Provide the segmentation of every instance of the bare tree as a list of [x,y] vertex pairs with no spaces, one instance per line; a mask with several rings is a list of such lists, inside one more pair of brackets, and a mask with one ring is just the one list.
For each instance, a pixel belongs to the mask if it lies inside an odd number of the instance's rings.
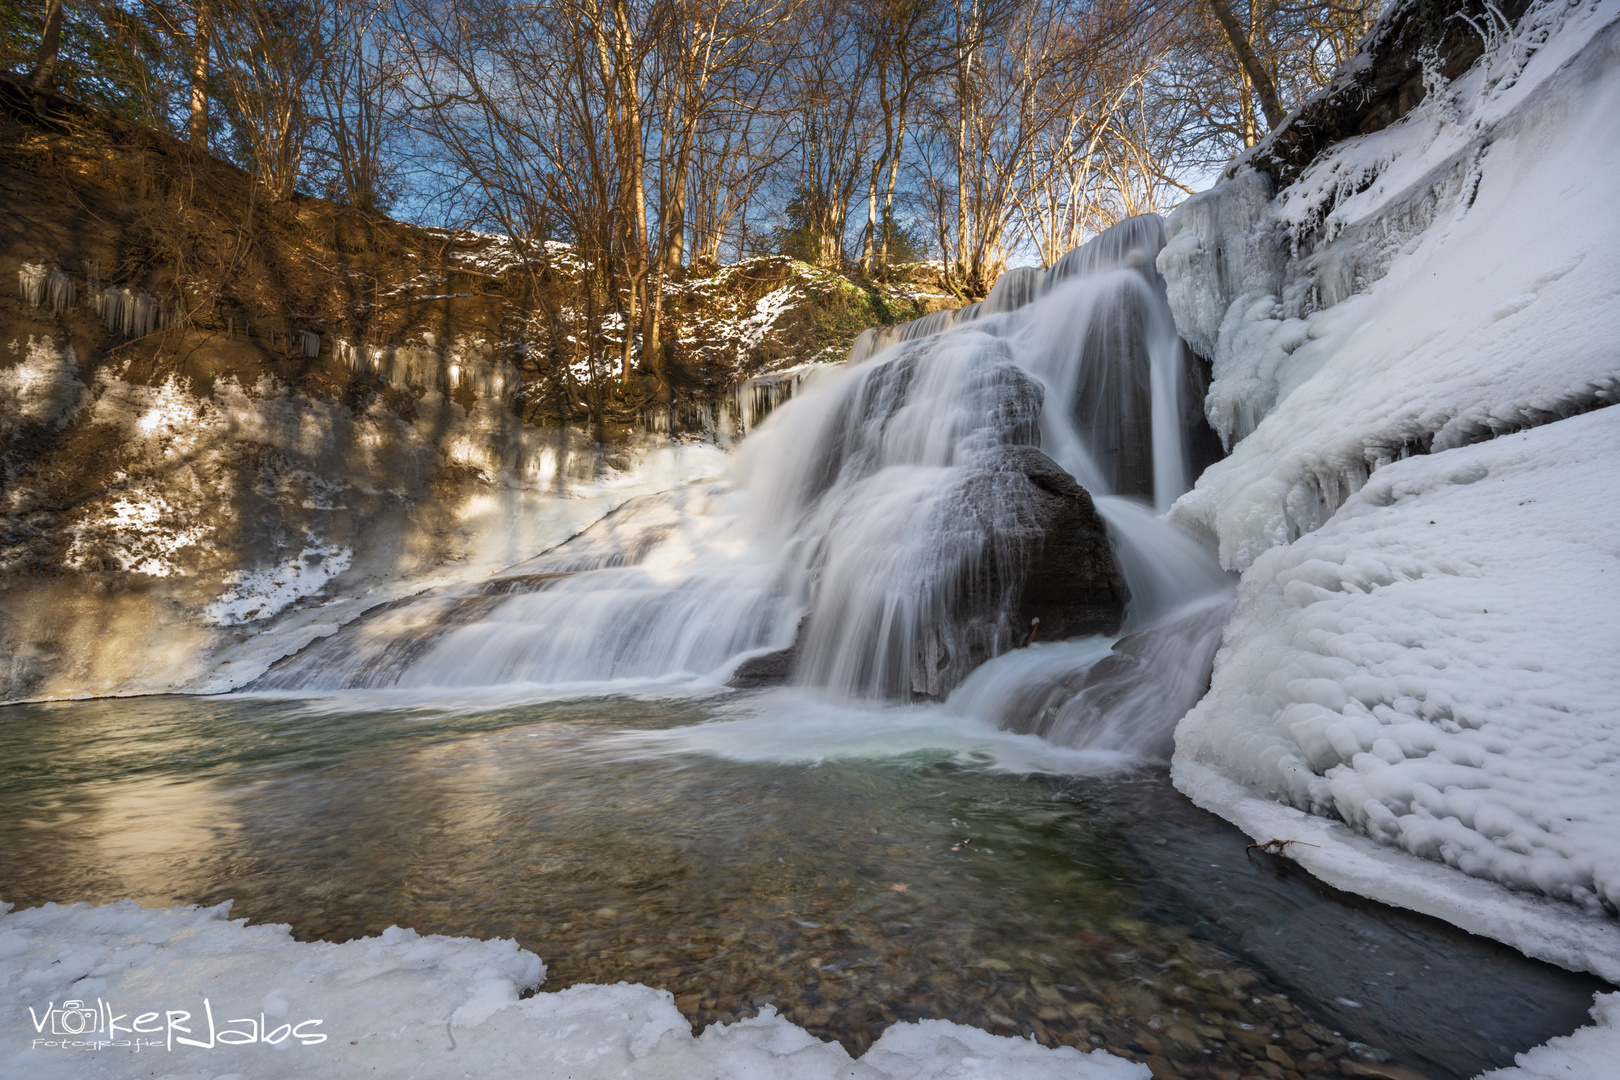
[[63,0],[49,0],[40,43],[30,78],[31,87],[36,91],[51,89],[60,48],[63,17]]
[[210,72],[210,50],[212,17],[212,0],[195,0],[193,19],[194,27],[192,49],[189,115],[189,137],[191,145],[199,150],[206,151],[208,147],[208,83]]
[[386,207],[397,162],[389,152],[402,117],[404,64],[398,52],[395,36],[384,17],[386,0],[334,0],[324,47],[318,51],[315,83],[319,117],[315,122],[324,137],[318,149],[328,159],[344,204],[368,212]]
[[[228,96],[245,156],[269,197],[274,200],[290,198],[300,177],[314,122],[305,97],[325,47],[323,35],[331,14],[324,0],[210,0],[205,26],[213,35],[211,49],[217,60],[217,77]],[[197,91],[193,82],[193,140],[197,139]]]

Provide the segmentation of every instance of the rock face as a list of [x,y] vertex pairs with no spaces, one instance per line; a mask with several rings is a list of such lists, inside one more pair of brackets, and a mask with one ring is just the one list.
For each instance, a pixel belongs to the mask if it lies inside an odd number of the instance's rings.
[[1479,30],[1516,22],[1530,6],[1530,0],[1401,0],[1384,13],[1356,56],[1342,67],[1329,86],[1259,144],[1249,162],[1280,188],[1293,183],[1322,151],[1346,139],[1382,130],[1403,117],[1426,97],[1425,64],[1430,73],[1451,81],[1464,73],[1486,50]]
[[439,394],[422,394],[409,421],[376,401],[364,409],[311,397],[268,382],[248,387],[221,377],[207,393],[190,392],[175,379],[153,388],[105,372],[89,378],[71,351],[34,336],[22,361],[0,368],[0,644],[0,699],[230,689],[258,675],[269,663],[365,612],[438,579],[481,576],[565,539],[628,498],[723,469],[726,457],[713,446],[680,446],[649,438],[610,454],[582,430],[524,426],[497,402],[477,398],[470,409]]
[[998,581],[1012,584],[1008,607],[1015,638],[1023,639],[1033,619],[1039,619],[1039,637],[1050,640],[1116,632],[1130,594],[1102,521],[1089,494],[1051,459],[1033,446],[1007,446],[987,454],[963,486],[960,512],[982,523],[987,537],[980,563],[969,572],[967,596],[988,598]]

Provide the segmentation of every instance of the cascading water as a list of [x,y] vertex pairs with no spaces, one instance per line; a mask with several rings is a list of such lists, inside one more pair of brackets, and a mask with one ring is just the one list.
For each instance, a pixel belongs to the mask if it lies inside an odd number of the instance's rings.
[[[624,680],[724,680],[747,659],[777,653],[796,682],[853,697],[939,700],[1013,728],[1080,745],[1103,739],[1109,749],[1148,749],[1163,741],[1164,722],[1148,738],[1132,715],[1176,709],[1186,683],[1196,699],[1218,629],[1227,581],[1200,547],[1157,517],[1188,485],[1187,371],[1153,259],[1163,242],[1162,224],[1153,217],[1129,220],[1042,272],[1017,271],[981,305],[924,327],[892,328],[877,352],[820,373],[743,444],[727,481],[681,489],[631,503],[568,543],[485,582],[433,593],[365,618],[273,668],[257,689],[609,685]],[[1107,645],[1122,624],[1131,637],[1113,654]]]

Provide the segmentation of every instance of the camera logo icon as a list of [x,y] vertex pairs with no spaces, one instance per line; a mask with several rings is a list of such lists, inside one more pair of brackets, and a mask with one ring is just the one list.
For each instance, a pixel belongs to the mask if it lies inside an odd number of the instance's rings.
[[101,1030],[102,1015],[100,1008],[86,1008],[82,1001],[72,1000],[64,1002],[62,1006],[51,1013],[51,1029],[53,1034],[62,1035],[80,1035],[96,1033]]

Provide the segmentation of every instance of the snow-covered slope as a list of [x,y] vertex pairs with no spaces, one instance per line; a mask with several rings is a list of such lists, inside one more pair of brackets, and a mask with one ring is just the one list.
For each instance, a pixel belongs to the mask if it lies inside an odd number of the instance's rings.
[[772,1078],[776,1080],[950,1080],[992,1076],[1005,1080],[1150,1080],[1149,1068],[1099,1051],[1052,1048],[939,1020],[892,1025],[858,1061],[765,1008],[754,1018],[708,1028],[696,1038],[668,992],[633,984],[583,985],[521,999],[520,993],[541,983],[546,971],[539,958],[510,941],[426,936],[395,927],[378,936],[338,944],[293,942],[284,926],[252,926],[227,918],[227,907],[150,909],[125,901],[101,907],[52,905],[0,916],[0,980],[13,1016],[33,1011],[33,1021],[0,1054],[0,1074],[41,1079],[148,1076],[353,1078],[362,1075],[592,1080],[596,1078]]
[[1216,360],[1207,409],[1234,452],[1203,475],[1172,516],[1217,541],[1224,564],[1245,574],[1208,695],[1179,727],[1175,781],[1197,801],[1263,839],[1299,840],[1287,853],[1337,886],[1435,915],[1552,961],[1620,977],[1620,480],[1620,412],[1604,409],[1620,389],[1620,214],[1613,201],[1620,169],[1620,4],[1613,0],[1538,2],[1456,83],[1431,82],[1426,100],[1395,125],[1333,146],[1273,198],[1268,177],[1247,167],[1174,214],[1162,260],[1182,334]]
[[1265,550],[1318,527],[1378,466],[1418,450],[1443,450],[1613,401],[1620,392],[1620,215],[1613,204],[1620,162],[1620,5],[1613,0],[1555,0],[1537,5],[1475,67],[1388,128],[1334,146],[1273,200],[1267,176],[1248,169],[1181,206],[1167,222],[1168,243],[1159,261],[1183,337],[1214,359],[1214,381],[1206,404],[1212,423],[1232,447],[1231,457],[1207,471],[1174,511],[1178,520],[1216,535],[1224,564],[1242,570]]
[[1620,898],[1620,509],[1620,410],[1607,409],[1471,447],[1399,462],[1380,470],[1325,526],[1294,543],[1266,551],[1245,574],[1210,692],[1177,729],[1176,781],[1194,800],[1229,817],[1258,838],[1299,840],[1287,853],[1339,887],[1438,916],[1546,959],[1620,981],[1620,930],[1610,913]]

